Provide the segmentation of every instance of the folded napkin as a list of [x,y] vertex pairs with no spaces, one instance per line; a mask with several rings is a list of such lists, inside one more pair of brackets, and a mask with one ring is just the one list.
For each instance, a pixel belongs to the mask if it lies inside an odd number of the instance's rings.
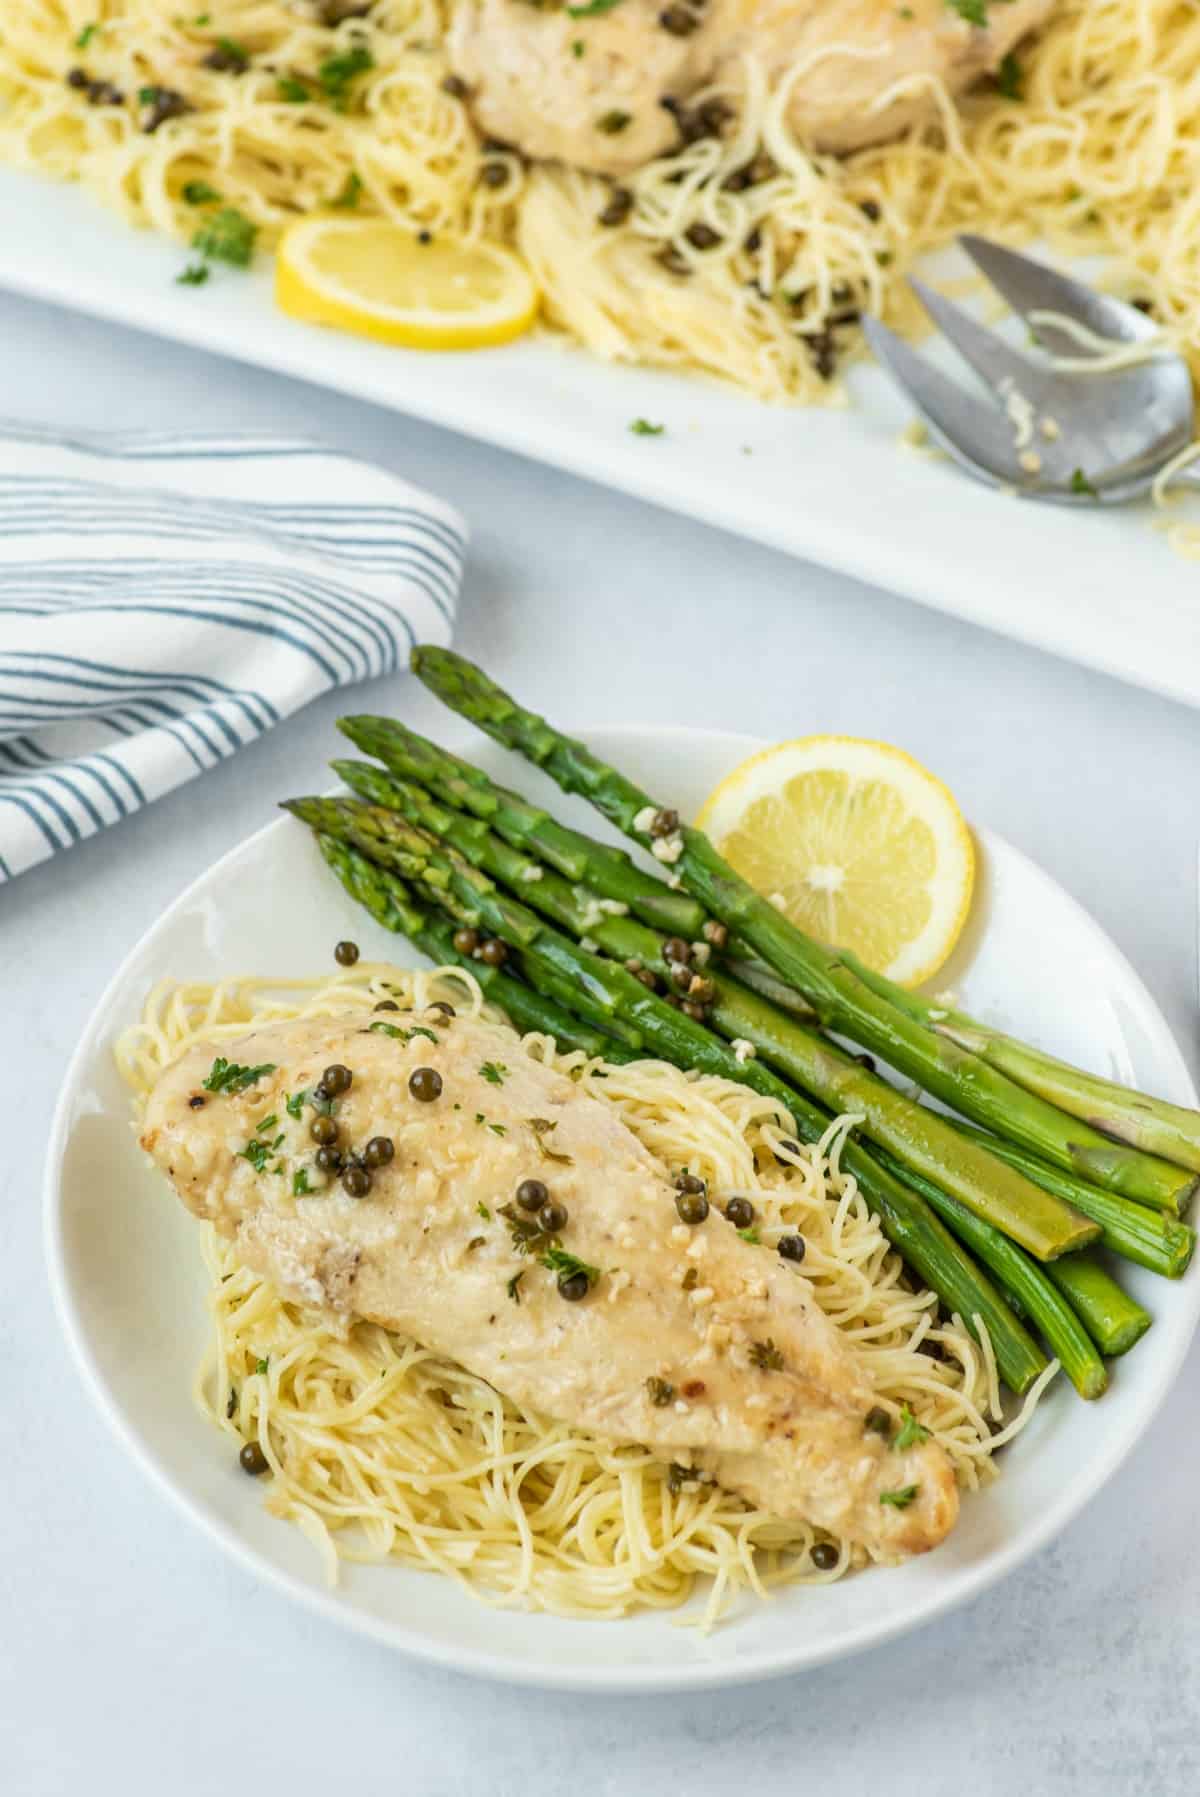
[[101,829],[203,771],[331,687],[395,671],[416,641],[449,642],[466,543],[465,523],[453,509],[377,467],[300,440],[242,437],[61,435],[37,427],[0,423],[0,882]]

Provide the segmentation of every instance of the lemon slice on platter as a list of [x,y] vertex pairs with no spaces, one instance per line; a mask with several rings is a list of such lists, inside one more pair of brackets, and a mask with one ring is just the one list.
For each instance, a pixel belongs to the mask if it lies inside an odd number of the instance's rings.
[[302,320],[338,328],[390,344],[425,349],[472,349],[505,343],[526,331],[536,316],[540,296],[529,272],[518,256],[499,246],[440,234],[425,242],[412,232],[381,219],[337,219],[322,215],[304,219],[291,226],[280,241],[276,263],[276,300],[283,311]]
[[813,736],[784,743],[753,756],[728,775],[708,798],[697,821],[736,870],[805,932],[830,945],[848,948],[870,967],[907,986],[928,979],[949,957],[967,919],[974,883],[975,854],[970,832],[950,791],[908,753],[887,744],[843,736]]

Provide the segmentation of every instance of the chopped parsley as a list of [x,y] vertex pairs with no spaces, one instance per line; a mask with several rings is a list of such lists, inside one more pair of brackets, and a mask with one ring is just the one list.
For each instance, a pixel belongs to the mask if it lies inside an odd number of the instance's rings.
[[362,180],[354,170],[347,175],[341,191],[330,201],[331,206],[341,209],[353,209],[357,208],[363,189]]
[[301,1118],[303,1104],[306,1096],[306,1092],[302,1090],[287,1097],[285,1105],[286,1112],[294,1119]]
[[242,1092],[262,1078],[276,1070],[276,1064],[266,1063],[253,1067],[232,1063],[222,1057],[216,1057],[208,1075],[202,1083],[203,1089],[215,1093],[226,1093],[232,1095]]
[[484,1202],[481,1200],[477,1202],[476,1209],[477,1214],[485,1221],[491,1222],[492,1218],[492,1213]]
[[909,1407],[905,1405],[901,1410],[900,1427],[892,1443],[893,1448],[899,1452],[922,1443],[930,1438],[930,1431],[918,1422]]
[[987,25],[987,0],[947,0],[947,4],[965,21],[972,25],[983,27]]
[[196,206],[215,202],[221,200],[221,194],[209,183],[201,179],[186,182],[182,190],[182,197],[187,204]]
[[670,1495],[678,1495],[685,1485],[710,1483],[699,1468],[683,1466],[677,1463],[670,1463],[666,1483]]
[[194,263],[186,266],[176,278],[176,284],[188,286],[199,286],[207,283],[210,277],[210,267],[204,263]]
[[1080,468],[1075,468],[1072,473],[1070,480],[1070,491],[1075,494],[1095,498],[1099,496],[1097,489]]
[[770,1337],[763,1341],[755,1341],[750,1344],[749,1357],[752,1365],[758,1369],[776,1371],[783,1370],[784,1362],[782,1354]]
[[256,1360],[255,1372],[264,1375],[268,1372],[269,1366],[269,1357],[263,1357]]
[[644,437],[656,437],[665,433],[665,425],[658,423],[653,423],[639,416],[628,426],[632,434]]
[[223,207],[201,226],[192,238],[192,247],[208,260],[220,261],[236,267],[248,267],[251,261],[258,227],[234,207]]
[[507,1132],[506,1126],[496,1123],[490,1122],[483,1113],[476,1112],[475,1117],[475,1123],[485,1127],[494,1134],[501,1137],[505,1136]]
[[282,1132],[274,1140],[269,1142],[265,1139],[255,1138],[246,1143],[243,1148],[237,1151],[238,1157],[247,1160],[258,1174],[267,1171],[267,1158],[280,1147],[284,1139]]
[[584,0],[584,4],[574,5],[569,5],[565,8],[568,17],[578,19],[599,16],[612,11],[622,0]]
[[429,1029],[423,1026],[415,1026],[410,1029],[405,1029],[378,1019],[368,1026],[368,1031],[383,1034],[392,1039],[398,1039],[407,1043],[419,1036],[424,1037],[436,1045],[440,1039]]
[[276,83],[277,97],[288,103],[297,104],[308,102],[312,96],[307,86],[295,76],[279,76]]
[[75,47],[80,50],[86,50],[93,38],[101,28],[96,20],[84,25],[75,39]]
[[271,1113],[260,1121],[256,1126],[256,1133],[261,1135],[268,1129],[277,1125],[278,1121],[277,1114]]
[[658,1376],[651,1376],[645,1382],[647,1394],[652,1405],[660,1408],[665,1407],[673,1401],[675,1394],[675,1389],[674,1385]]
[[505,1064],[489,1061],[482,1064],[478,1070],[481,1076],[489,1083],[498,1086],[502,1084],[509,1070]]
[[539,1258],[541,1265],[553,1273],[562,1281],[581,1275],[585,1277],[590,1288],[597,1283],[601,1275],[600,1269],[588,1263],[551,1241]]
[[741,1240],[751,1245],[760,1245],[760,1239],[759,1230],[755,1225],[741,1229],[736,1232]]
[[544,1231],[536,1215],[529,1215],[519,1210],[515,1204],[509,1202],[499,1207],[499,1214],[505,1218],[509,1225],[512,1245],[519,1254],[528,1255],[542,1249],[548,1249],[556,1239]]
[[601,116],[596,125],[596,129],[607,135],[614,136],[624,131],[632,121],[632,114],[620,109],[613,109]]
[[219,56],[219,62],[210,62],[210,66],[218,67],[229,72],[241,73],[249,66],[250,54],[240,43],[226,36],[220,36],[216,39],[215,50]]
[[307,1169],[302,1167],[295,1172],[293,1176],[292,1188],[293,1196],[308,1195],[311,1191]]
[[558,1127],[557,1121],[541,1118],[529,1118],[527,1122],[536,1139],[540,1153],[544,1159],[566,1165],[573,1165],[572,1155],[550,1149],[545,1138]]
[[1018,101],[1023,98],[1024,84],[1022,67],[1018,58],[1011,50],[1001,60],[995,78],[997,89],[1002,96],[1010,100]]
[[880,1494],[880,1503],[899,1509],[904,1509],[911,1503],[918,1493],[919,1486],[914,1484],[891,1491],[885,1491]]
[[345,110],[348,103],[348,88],[356,78],[374,67],[374,57],[365,44],[356,44],[347,50],[333,54],[322,62],[318,71],[318,78],[323,92],[337,110]]
[[508,1297],[519,1306],[521,1301],[519,1289],[520,1283],[527,1269],[519,1269],[507,1282],[506,1287]]
[[581,39],[577,39],[572,42],[571,48],[573,55],[578,59],[584,56],[586,48],[585,42]]

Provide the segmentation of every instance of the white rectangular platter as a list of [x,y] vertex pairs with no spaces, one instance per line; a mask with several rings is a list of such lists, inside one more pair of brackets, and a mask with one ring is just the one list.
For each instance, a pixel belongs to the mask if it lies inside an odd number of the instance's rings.
[[[897,443],[910,412],[876,367],[854,370],[848,408],[818,411],[766,406],[715,383],[614,366],[535,337],[500,350],[454,355],[400,351],[301,325],[273,307],[268,267],[246,276],[227,271],[198,289],[174,283],[184,259],[179,247],[130,230],[76,190],[0,169],[0,286],[307,381],[435,422],[877,584],[898,594],[1194,705],[1200,704],[1200,567],[1173,554],[1146,507],[1088,512],[1020,501],[979,487],[946,464],[905,453]],[[628,427],[639,416],[666,426],[660,436],[634,436]]]

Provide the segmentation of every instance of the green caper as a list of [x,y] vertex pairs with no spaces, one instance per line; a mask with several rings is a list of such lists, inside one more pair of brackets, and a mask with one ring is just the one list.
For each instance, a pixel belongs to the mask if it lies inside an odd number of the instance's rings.
[[359,960],[360,954],[359,946],[355,942],[348,940],[342,940],[336,944],[334,952],[335,961],[340,965],[347,967],[352,966]]
[[838,1564],[840,1557],[838,1549],[831,1543],[825,1542],[816,1542],[810,1550],[810,1557],[815,1568],[821,1571],[829,1571],[834,1569]]
[[243,1446],[239,1455],[239,1465],[244,1472],[252,1476],[260,1476],[269,1470],[269,1461],[258,1441],[250,1441]]
[[341,1176],[343,1188],[349,1196],[356,1199],[364,1197],[370,1192],[372,1183],[371,1176],[366,1167],[352,1162],[343,1171]]
[[349,1069],[341,1064],[334,1064],[325,1069],[320,1083],[326,1092],[332,1096],[337,1096],[348,1090],[354,1077]]
[[682,1222],[694,1226],[704,1222],[709,1212],[709,1202],[703,1191],[682,1190],[677,1193],[675,1201],[676,1210]]
[[317,1114],[310,1124],[310,1136],[321,1146],[330,1146],[337,1142],[339,1135],[339,1126],[333,1117],[325,1114]]
[[569,1275],[560,1275],[557,1282],[559,1295],[569,1302],[578,1302],[587,1296],[590,1285],[586,1272],[576,1272]]
[[891,1434],[892,1420],[888,1411],[880,1406],[876,1406],[869,1411],[865,1419],[865,1430],[886,1436]]
[[532,1178],[522,1181],[516,1192],[516,1199],[519,1206],[526,1211],[538,1211],[549,1201],[549,1191],[543,1182],[537,1179]]
[[568,1220],[568,1210],[562,1203],[551,1199],[542,1206],[537,1214],[538,1225],[547,1234],[558,1234],[565,1228]]
[[676,1177],[675,1186],[677,1192],[706,1194],[707,1190],[706,1183],[703,1179],[689,1171],[685,1170]]
[[478,947],[480,940],[479,933],[475,929],[464,927],[455,931],[453,937],[453,945],[457,953],[466,956],[472,955]]
[[393,1159],[395,1150],[393,1140],[385,1136],[376,1136],[368,1141],[363,1156],[367,1168],[378,1168],[387,1164]]
[[409,1091],[413,1098],[422,1103],[432,1102],[439,1098],[443,1089],[442,1077],[435,1068],[423,1066],[414,1070],[408,1082]]
[[806,1242],[800,1234],[787,1234],[780,1238],[777,1244],[777,1250],[781,1257],[787,1260],[798,1263],[804,1259],[806,1251]]
[[385,999],[376,1003],[373,1007],[373,1011],[378,1012],[398,1012],[400,1008],[398,1004],[392,999]]
[[329,1175],[334,1175],[341,1171],[343,1163],[343,1157],[340,1150],[335,1146],[331,1144],[320,1146],[314,1158],[318,1170]]
[[751,1227],[756,1213],[753,1204],[744,1196],[734,1196],[729,1199],[724,1208],[724,1213],[728,1221],[736,1228],[741,1229]]
[[441,1013],[448,1019],[454,1018],[457,1014],[455,1009],[449,1002],[442,1000],[432,1002],[428,1008]]
[[508,953],[506,945],[497,938],[490,938],[481,945],[478,952],[480,959],[489,966],[498,967],[504,964],[507,959]]

